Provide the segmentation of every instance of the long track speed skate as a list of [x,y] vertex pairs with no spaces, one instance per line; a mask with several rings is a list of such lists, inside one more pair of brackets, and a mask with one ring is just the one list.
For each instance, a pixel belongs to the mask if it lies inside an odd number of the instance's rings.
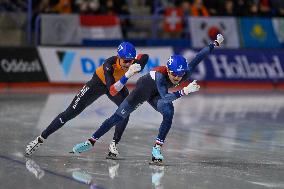
[[109,146],[109,151],[106,157],[106,159],[112,159],[117,160],[119,155],[118,149],[116,145],[115,141],[112,141]]
[[156,144],[152,149],[152,161],[148,163],[151,165],[163,166],[164,165],[163,163],[163,159],[164,159],[162,154],[161,153],[161,146]]

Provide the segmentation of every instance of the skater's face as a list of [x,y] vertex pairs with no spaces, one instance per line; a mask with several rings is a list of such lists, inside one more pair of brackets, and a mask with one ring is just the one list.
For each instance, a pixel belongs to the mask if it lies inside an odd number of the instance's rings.
[[120,65],[123,70],[128,70],[128,69],[133,62],[135,60],[130,60],[120,59]]
[[167,68],[169,78],[172,83],[176,85],[179,84],[180,80],[181,81],[184,74],[182,75],[177,75],[173,73],[171,73]]

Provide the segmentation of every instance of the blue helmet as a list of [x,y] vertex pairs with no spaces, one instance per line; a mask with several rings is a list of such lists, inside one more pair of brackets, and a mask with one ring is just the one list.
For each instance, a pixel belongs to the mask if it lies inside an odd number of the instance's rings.
[[173,73],[175,75],[179,76],[183,76],[186,72],[188,69],[188,65],[187,61],[183,56],[179,55],[173,55],[171,56],[170,56],[167,62],[167,67],[171,73]]
[[118,57],[119,57],[126,60],[130,60],[135,59],[136,55],[136,51],[134,46],[131,43],[127,42],[122,42],[118,47],[117,51],[118,53]]

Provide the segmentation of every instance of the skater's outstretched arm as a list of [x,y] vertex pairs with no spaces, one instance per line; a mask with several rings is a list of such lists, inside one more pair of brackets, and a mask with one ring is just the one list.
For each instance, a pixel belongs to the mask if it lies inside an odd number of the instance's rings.
[[181,97],[182,96],[187,95],[190,93],[194,92],[199,91],[200,87],[196,82],[196,80],[195,80],[189,84],[189,85],[178,91],[172,93],[168,93],[168,89],[166,83],[166,81],[162,74],[156,72],[156,84],[161,97],[163,98],[159,100],[164,103],[168,103],[173,101]]
[[191,74],[194,70],[197,65],[206,57],[207,57],[207,55],[211,53],[215,47],[216,46],[220,46],[224,39],[222,35],[218,33],[217,38],[214,42],[210,44],[206,47],[205,47],[201,50],[198,53],[195,57],[189,64],[189,70],[187,72],[186,77],[188,80]]
[[144,68],[148,61],[149,56],[146,54],[140,54],[137,56],[137,60],[136,58],[133,63],[129,68],[128,70],[122,78],[118,81],[112,85],[111,84],[110,90],[110,94],[113,96],[115,96],[124,86],[127,82],[129,78],[133,76],[135,74],[139,72]]

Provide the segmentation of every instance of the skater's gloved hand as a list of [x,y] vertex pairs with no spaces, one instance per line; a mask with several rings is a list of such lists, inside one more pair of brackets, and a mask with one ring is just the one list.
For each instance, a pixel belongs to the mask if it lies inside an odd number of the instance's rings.
[[131,65],[128,70],[125,74],[126,77],[129,78],[133,76],[133,75],[141,70],[141,65],[136,63],[135,63]]
[[195,80],[192,82],[187,86],[183,88],[183,91],[185,95],[189,95],[187,94],[194,92],[199,91],[200,87],[197,83],[197,80]]
[[220,46],[221,44],[224,40],[224,38],[222,34],[218,34],[217,37],[217,38],[214,42],[216,46]]

